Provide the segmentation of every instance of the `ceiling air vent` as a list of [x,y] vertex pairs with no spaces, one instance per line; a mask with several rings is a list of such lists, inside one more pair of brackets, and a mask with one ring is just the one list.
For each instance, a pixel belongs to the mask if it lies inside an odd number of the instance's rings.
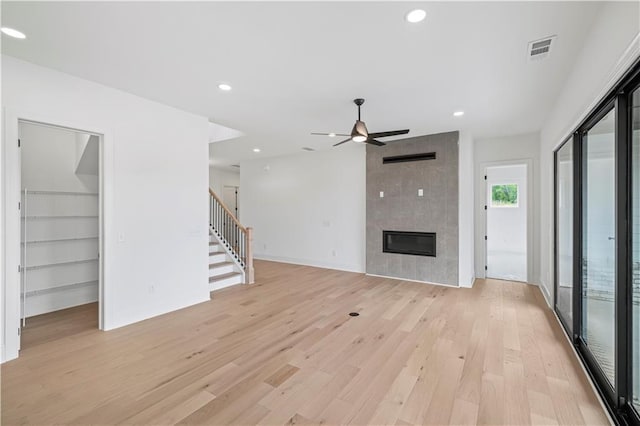
[[301,149],[307,151],[311,152],[315,151],[315,149],[308,147],[304,147]]
[[528,61],[535,61],[543,59],[549,56],[552,46],[556,36],[545,37],[547,38],[529,42],[528,47]]
[[240,165],[238,164],[235,164],[231,165],[231,167],[240,168]]

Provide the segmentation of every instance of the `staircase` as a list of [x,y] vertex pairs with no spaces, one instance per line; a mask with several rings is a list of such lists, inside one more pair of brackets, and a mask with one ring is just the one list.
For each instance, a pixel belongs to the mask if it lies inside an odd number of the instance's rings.
[[209,275],[210,291],[218,290],[233,285],[245,283],[251,285],[254,281],[254,274],[252,248],[252,228],[243,227],[240,223],[214,192],[209,188],[210,208]]

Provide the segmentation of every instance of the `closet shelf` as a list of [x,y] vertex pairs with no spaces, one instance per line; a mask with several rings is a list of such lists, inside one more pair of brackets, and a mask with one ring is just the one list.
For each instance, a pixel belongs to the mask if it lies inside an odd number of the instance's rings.
[[[89,218],[97,218],[100,216],[96,215],[37,215],[39,216],[33,215],[27,215],[26,217],[31,220],[44,219],[66,219]],[[26,219],[23,215],[22,220]]]
[[[92,236],[88,237],[84,237],[64,238],[55,239],[41,240],[37,240],[27,241],[27,244],[36,244],[53,243],[62,242],[75,241],[90,240],[94,240],[100,238],[97,236]],[[26,244],[23,242],[21,242],[21,246],[22,245]]]
[[100,259],[96,258],[95,258],[93,259],[78,260],[63,262],[53,263],[37,265],[27,266],[24,268],[27,270],[41,269],[50,267],[54,267],[78,264],[96,262]]
[[[27,195],[66,195],[89,196],[98,196],[98,193],[81,192],[63,191],[43,191],[29,190],[27,187]],[[22,192],[24,195],[24,188]]]
[[66,284],[48,288],[29,291],[26,292],[26,298],[31,297],[43,294],[64,290],[70,290],[74,288],[77,288],[94,285],[98,285],[98,280],[89,281],[76,283]]

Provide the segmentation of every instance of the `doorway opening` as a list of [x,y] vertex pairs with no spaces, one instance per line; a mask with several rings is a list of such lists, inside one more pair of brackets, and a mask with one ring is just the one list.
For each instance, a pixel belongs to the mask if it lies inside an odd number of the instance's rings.
[[223,188],[223,201],[225,204],[233,214],[236,219],[240,218],[239,217],[239,186],[229,186],[225,185]]
[[526,282],[528,278],[528,221],[527,214],[528,206],[527,163],[486,167],[485,171],[486,187],[486,231],[485,235],[486,251],[486,277],[514,281]]
[[23,349],[99,327],[99,308],[101,289],[101,273],[100,250],[101,245],[100,156],[101,135],[29,121],[18,120],[19,150],[19,180],[21,209],[20,234],[20,335],[19,348]]

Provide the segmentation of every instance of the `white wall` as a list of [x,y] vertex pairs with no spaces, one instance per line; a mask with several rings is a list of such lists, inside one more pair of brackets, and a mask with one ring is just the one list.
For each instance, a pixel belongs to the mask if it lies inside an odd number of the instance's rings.
[[475,187],[475,261],[476,277],[484,277],[485,255],[485,212],[484,207],[486,198],[484,174],[486,166],[522,162],[521,160],[531,160],[531,170],[529,170],[529,186],[532,190],[530,207],[528,213],[531,223],[532,242],[528,255],[528,264],[531,265],[528,281],[534,283],[540,283],[539,273],[540,221],[537,207],[540,199],[540,187],[539,183],[540,167],[539,135],[536,133],[517,135],[499,138],[476,140],[474,144]]
[[98,175],[76,174],[76,168],[79,160],[82,156],[86,143],[81,153],[77,148],[77,137],[82,134],[88,141],[89,135],[49,126],[45,126],[29,123],[21,123],[19,128],[22,147],[21,151],[22,169],[21,180],[22,188],[41,191],[87,192],[92,193],[98,192]]
[[246,161],[241,163],[240,219],[243,224],[254,228],[254,243],[255,257],[260,258],[362,272],[365,267],[366,189],[365,158],[365,146],[350,143],[328,151],[308,152],[287,156]]
[[[21,117],[104,133],[103,161],[104,175],[102,191],[104,198],[104,329],[112,329],[210,299],[208,285],[207,233],[208,213],[207,193],[208,177],[208,123],[207,119],[110,88],[9,57],[2,56],[2,102],[5,126],[3,137],[6,206],[14,202],[14,175],[16,171],[14,145],[17,138],[17,118]],[[17,250],[19,240],[5,250],[7,260],[5,290],[13,292],[19,284],[15,258],[8,253]],[[12,339],[17,339],[17,324],[6,324],[6,359],[16,356]],[[4,212],[7,226],[11,223],[18,210],[8,209]]]
[[223,188],[226,186],[233,186],[240,187],[240,172],[234,172],[213,167],[209,166],[209,185],[214,192],[220,197],[223,198]]
[[570,133],[603,96],[607,91],[640,54],[640,2],[605,2],[587,38],[570,75],[554,106],[551,110],[541,131],[541,176],[540,184],[542,196],[540,200],[541,236],[540,252],[541,258],[541,283],[549,303],[553,298],[553,150],[557,147],[568,137]]
[[461,132],[459,140],[459,205],[458,209],[459,213],[459,269],[458,274],[459,286],[464,287],[471,287],[475,278],[474,263],[475,252],[474,241],[474,160],[474,143],[472,135],[467,132]]

